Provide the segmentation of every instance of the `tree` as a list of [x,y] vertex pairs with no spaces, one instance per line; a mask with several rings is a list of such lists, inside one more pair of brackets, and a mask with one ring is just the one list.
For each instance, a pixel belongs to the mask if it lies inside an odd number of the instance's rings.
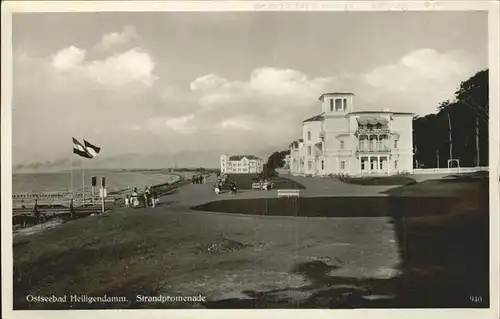
[[488,131],[489,109],[489,86],[488,84],[489,70],[485,69],[477,73],[472,77],[466,81],[462,82],[459,88],[455,93],[456,99],[466,107],[470,109],[474,115],[475,121],[474,125],[475,131],[475,165],[480,167],[481,163],[487,163],[486,159],[482,161],[481,160],[488,156]]
[[286,155],[287,155],[291,154],[289,150],[286,150],[282,151],[276,151],[271,154],[268,159],[267,163],[263,169],[263,173],[266,178],[271,176],[275,176],[276,174],[276,168],[280,168],[284,166],[286,162],[285,159]]
[[416,162],[426,167],[447,167],[447,159],[454,158],[460,159],[461,166],[488,166],[488,160],[488,70],[482,70],[469,79],[461,83],[459,88],[455,94],[455,100],[441,102],[436,113],[414,119],[414,144]]

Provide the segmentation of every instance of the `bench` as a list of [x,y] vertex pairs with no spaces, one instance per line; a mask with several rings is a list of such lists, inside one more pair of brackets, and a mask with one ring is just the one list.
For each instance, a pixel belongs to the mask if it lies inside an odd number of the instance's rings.
[[279,189],[277,190],[278,198],[285,197],[299,197],[300,195],[300,190],[298,189]]

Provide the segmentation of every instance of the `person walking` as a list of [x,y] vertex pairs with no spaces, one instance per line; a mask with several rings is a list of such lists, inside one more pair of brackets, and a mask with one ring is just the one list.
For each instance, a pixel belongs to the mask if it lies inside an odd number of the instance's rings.
[[155,188],[152,188],[151,192],[152,204],[153,209],[156,206],[157,202],[157,194]]
[[137,188],[134,188],[134,191],[133,191],[131,196],[132,204],[134,208],[138,206],[139,202],[138,204],[138,197]]
[[145,190],[144,194],[145,206],[148,207],[149,207],[149,201],[151,197],[150,195],[151,195],[149,187],[146,187]]
[[126,208],[130,207],[130,199],[129,195],[126,195],[125,200],[125,206]]
[[33,214],[36,219],[36,222],[39,223],[40,218],[40,214],[38,206],[38,202],[36,198],[35,200],[35,203],[33,209]]
[[75,216],[74,202],[73,198],[71,198],[70,203],[70,216],[72,220]]

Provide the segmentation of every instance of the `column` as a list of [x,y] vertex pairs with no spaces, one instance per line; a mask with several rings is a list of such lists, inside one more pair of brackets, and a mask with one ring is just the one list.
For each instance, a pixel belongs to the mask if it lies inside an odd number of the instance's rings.
[[391,168],[390,162],[391,164],[390,160],[390,156],[388,156],[387,159],[387,171],[389,176],[390,174],[390,166]]
[[380,172],[381,163],[380,162],[380,156],[377,156],[377,172]]
[[371,162],[372,159],[369,155],[368,160],[368,173],[371,173],[371,167],[372,163]]

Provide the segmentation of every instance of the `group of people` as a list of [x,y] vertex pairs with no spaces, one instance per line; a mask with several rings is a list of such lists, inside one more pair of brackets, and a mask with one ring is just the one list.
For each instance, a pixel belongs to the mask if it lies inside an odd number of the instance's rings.
[[205,176],[201,175],[193,175],[192,179],[192,183],[195,184],[204,184],[206,183],[206,179]]
[[[152,207],[154,208],[159,202],[159,200],[157,192],[156,192],[155,188],[151,187],[146,187],[144,192],[142,195],[142,200],[144,204],[145,207]],[[125,207],[132,207],[136,208],[140,206],[140,197],[137,188],[134,188],[134,190],[131,195],[126,195],[125,202]]]
[[267,180],[262,180],[262,178],[259,182],[261,190],[270,190],[274,188],[274,183],[270,182]]
[[[218,179],[215,184],[214,187],[214,191],[217,195],[222,192],[223,182],[222,180]],[[237,187],[235,182],[233,181],[227,181],[228,187],[229,185],[229,190],[231,194],[236,194],[237,192]]]

